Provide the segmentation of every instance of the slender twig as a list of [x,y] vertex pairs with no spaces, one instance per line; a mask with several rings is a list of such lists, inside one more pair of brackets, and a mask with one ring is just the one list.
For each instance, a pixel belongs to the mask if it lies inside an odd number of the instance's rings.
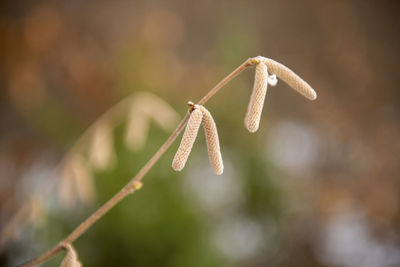
[[254,63],[252,62],[252,58],[249,58],[242,64],[231,73],[222,80],[204,96],[198,103],[199,105],[203,105],[213,96],[225,85],[234,78],[241,72],[248,67],[252,66]]
[[[120,191],[104,204],[69,234],[66,238],[49,250],[38,257],[19,266],[28,267],[37,265],[46,261],[51,258],[59,252],[65,249],[65,244],[74,242],[79,237],[106,213],[123,199],[127,196],[135,191],[136,184],[139,183],[148,172],[164,153],[171,145],[183,129],[189,118],[189,112],[179,124],[172,134],[153,156],[136,175],[131,180],[128,184],[123,187]],[[203,105],[226,84],[238,75],[243,70],[253,65],[250,58],[222,80],[203,97],[198,103]],[[79,140],[85,139],[83,137]]]

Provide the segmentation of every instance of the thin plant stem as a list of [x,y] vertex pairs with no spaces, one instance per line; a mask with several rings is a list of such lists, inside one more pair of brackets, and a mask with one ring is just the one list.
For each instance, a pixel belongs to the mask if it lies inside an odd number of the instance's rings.
[[[112,208],[127,196],[135,191],[135,184],[139,183],[176,139],[185,126],[189,118],[190,114],[188,112],[186,115],[166,141],[152,157],[132,179],[117,193],[84,221],[71,232],[66,238],[50,249],[38,257],[19,266],[24,267],[29,267],[37,265],[48,260],[62,250],[64,250],[66,244],[70,244],[78,238],[89,228],[103,216]],[[203,97],[197,104],[203,105],[221,89],[225,85],[234,78],[241,72],[248,67],[252,66],[251,58],[249,58],[231,73],[222,80]],[[78,140],[84,139],[83,137]]]
[[253,65],[252,60],[252,58],[249,58],[231,73],[222,80],[204,96],[197,104],[202,105],[203,105],[213,96],[225,85],[239,74],[245,69]]

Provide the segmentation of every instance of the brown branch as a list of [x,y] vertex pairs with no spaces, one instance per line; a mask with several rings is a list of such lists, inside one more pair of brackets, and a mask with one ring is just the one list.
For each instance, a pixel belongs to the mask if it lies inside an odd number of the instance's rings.
[[[65,249],[65,244],[74,242],[79,237],[106,213],[127,196],[135,191],[136,191],[136,186],[143,178],[164,153],[171,145],[183,129],[189,118],[189,112],[179,124],[172,134],[153,156],[127,185],[122,188],[121,190],[84,221],[76,228],[63,240],[61,242],[38,257],[19,266],[22,267],[29,267],[37,265],[46,261],[51,258],[59,252]],[[199,104],[203,105],[225,85],[234,78],[242,71],[248,67],[253,65],[250,58],[222,80],[203,97],[199,102]]]

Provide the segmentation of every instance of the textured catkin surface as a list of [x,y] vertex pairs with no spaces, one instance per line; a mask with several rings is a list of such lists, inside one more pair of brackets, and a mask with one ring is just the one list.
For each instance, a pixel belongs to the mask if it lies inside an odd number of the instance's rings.
[[61,267],[81,267],[82,265],[78,259],[77,253],[71,245],[68,245],[67,248],[67,254],[63,260],[60,266]]
[[185,165],[192,148],[197,136],[199,128],[202,122],[202,118],[203,116],[202,111],[197,107],[191,114],[189,119],[184,133],[179,147],[176,153],[172,163],[172,168],[177,171],[179,171],[183,169]]
[[311,86],[291,70],[285,66],[271,59],[265,58],[264,57],[263,61],[268,67],[269,73],[277,75],[281,79],[291,87],[298,92],[307,98],[311,100],[315,100],[317,98],[317,94]]
[[220,146],[219,141],[216,125],[210,113],[207,109],[200,105],[200,109],[203,115],[203,125],[206,139],[207,147],[210,163],[213,169],[214,173],[219,175],[223,173],[223,162],[220,150]]
[[245,126],[250,132],[254,132],[258,130],[261,116],[264,103],[267,91],[268,81],[268,69],[266,65],[262,62],[256,65],[255,72],[255,77],[252,94],[250,100],[245,118]]

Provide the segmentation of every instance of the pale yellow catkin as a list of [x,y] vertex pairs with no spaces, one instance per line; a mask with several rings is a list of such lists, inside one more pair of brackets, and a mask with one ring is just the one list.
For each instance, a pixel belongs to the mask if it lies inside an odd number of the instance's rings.
[[263,62],[267,65],[269,73],[277,75],[281,79],[286,83],[292,88],[307,98],[314,101],[317,97],[315,90],[306,82],[295,73],[287,67],[282,64],[275,61],[271,59],[262,57],[256,57],[256,59],[261,58]]
[[255,72],[255,76],[252,94],[250,100],[245,118],[245,125],[247,129],[251,132],[255,132],[258,130],[261,116],[262,112],[267,91],[268,81],[268,68],[263,62],[259,62],[256,66]]
[[208,110],[204,107],[200,105],[200,110],[202,111],[203,117],[202,122],[205,133],[207,147],[210,163],[212,167],[215,174],[220,175],[222,174],[224,169],[223,162],[220,150],[220,147],[218,135],[217,128],[212,116]]
[[174,170],[179,171],[183,169],[185,165],[192,148],[197,136],[199,128],[202,122],[203,114],[196,104],[195,109],[194,109],[191,114],[187,124],[179,147],[176,153],[172,163],[172,167]]

